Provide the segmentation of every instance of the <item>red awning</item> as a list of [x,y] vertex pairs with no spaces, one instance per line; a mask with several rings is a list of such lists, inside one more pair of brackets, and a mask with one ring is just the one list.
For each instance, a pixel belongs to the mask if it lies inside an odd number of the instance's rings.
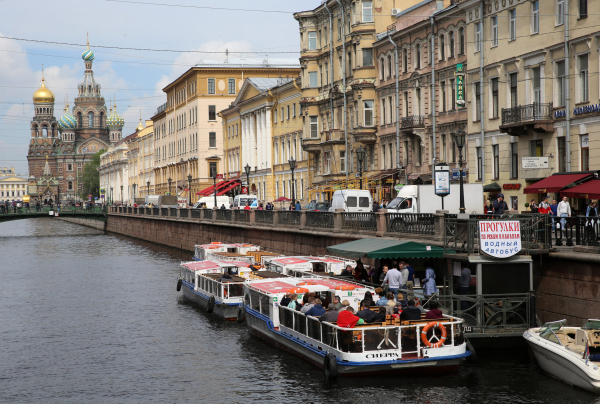
[[561,192],[561,196],[573,197],[573,198],[596,199],[600,199],[600,180],[591,180],[581,184],[565,190]]
[[524,194],[553,193],[557,193],[567,186],[574,183],[587,178],[588,177],[590,178],[594,175],[591,173],[579,173],[575,174],[555,174],[529,186],[524,189]]
[[[211,186],[207,188],[196,193],[196,195],[205,196],[207,196],[212,195],[214,191],[214,188],[215,187]],[[216,189],[218,193],[220,191],[219,190],[233,182],[238,181],[236,180],[231,180],[233,181],[225,180],[216,184]]]
[[241,184],[241,182],[236,180],[234,181],[230,181],[230,185],[225,188],[224,188],[219,191],[218,190],[217,196],[220,196],[224,194],[230,190],[236,187]]

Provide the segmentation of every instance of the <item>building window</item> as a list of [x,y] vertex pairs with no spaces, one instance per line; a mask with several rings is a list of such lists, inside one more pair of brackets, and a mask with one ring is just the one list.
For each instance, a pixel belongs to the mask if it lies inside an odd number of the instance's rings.
[[449,42],[450,50],[449,48],[450,54],[450,58],[453,58],[455,55],[455,36],[454,31],[450,31],[449,36]]
[[208,94],[215,94],[215,79],[213,78],[209,78],[208,81]]
[[323,170],[325,174],[331,173],[331,152],[327,151],[329,152],[325,152],[324,161],[323,159],[324,166],[324,170]]
[[337,22],[338,34],[338,39],[339,41],[342,37],[342,22],[341,18],[338,18]]
[[588,3],[587,5],[588,1],[586,0],[580,0],[578,1],[579,9],[579,18],[587,18],[588,14]]
[[560,25],[564,24],[564,12],[565,14],[564,0],[557,0],[556,7],[556,25]]
[[284,120],[284,107],[281,107],[281,122],[285,121]]
[[565,66],[565,60],[556,63],[556,74],[557,96],[558,94],[557,101],[558,106],[564,106],[566,102],[566,98],[565,85],[566,81]]
[[215,148],[217,147],[216,140],[216,132],[209,132],[209,147],[211,148]]
[[209,111],[208,117],[209,121],[216,121],[216,106],[214,105],[209,105]]
[[444,162],[448,161],[447,160],[447,149],[446,136],[444,133],[441,137],[441,160]]
[[446,111],[446,84],[443,80],[440,84],[440,88],[441,96],[440,94],[441,100],[442,113]]
[[345,151],[340,151],[340,172],[346,172],[346,158]]
[[310,137],[313,138],[318,138],[318,116],[311,116],[309,117],[310,121]]
[[481,154],[482,152],[482,148],[480,147],[476,147],[477,167],[477,180],[481,181],[482,179],[482,158]]
[[387,123],[386,120],[386,107],[385,98],[383,98],[380,100],[381,108],[381,125],[385,125]]
[[539,1],[534,1],[531,3],[532,7],[532,25],[531,29],[533,35],[539,33]]
[[69,181],[68,184],[68,190],[73,190],[73,183]]
[[419,165],[419,167],[422,163],[422,151],[421,142],[420,138],[416,138],[418,139],[415,139],[414,147],[416,160],[416,165]]
[[382,58],[380,60],[380,79],[382,82],[385,78],[385,60],[386,59]]
[[494,118],[498,118],[499,116],[499,110],[498,83],[499,79],[494,77],[491,81],[492,104],[492,117]]
[[421,67],[421,48],[420,44],[417,44],[416,47],[416,58],[415,63],[416,69],[420,69]]
[[316,50],[317,48],[317,37],[316,32],[312,31],[310,32],[308,32],[308,49],[311,50]]
[[402,65],[403,71],[405,74],[408,70],[408,51],[405,47],[403,50],[403,58]]
[[364,101],[363,105],[364,111],[364,116],[363,118],[365,127],[369,127],[374,125],[373,100],[368,100],[370,101]]
[[389,113],[390,118],[389,121],[390,123],[395,121],[396,114],[395,111],[394,104],[392,96],[390,96],[388,97]]
[[309,87],[312,88],[317,88],[318,86],[318,81],[317,72],[309,72]]
[[274,108],[273,111],[273,122],[276,123],[277,123],[277,119],[278,115],[277,117],[278,112],[276,108]]
[[465,35],[464,28],[461,27],[459,30],[459,53],[460,55],[464,55],[465,51]]
[[440,54],[441,60],[445,60],[445,35],[441,35],[440,38],[439,47],[440,45]]
[[585,102],[589,101],[589,93],[588,70],[588,54],[578,56],[579,74],[578,78],[579,80],[579,98],[578,102]]
[[418,87],[415,91],[415,95],[416,111],[414,111],[413,109],[413,114],[416,112],[416,115],[421,116],[421,89],[419,88]]
[[476,115],[474,121],[478,121],[480,119],[481,115],[480,116],[481,110],[481,87],[480,82],[475,82],[474,84],[475,86],[475,90],[474,88],[475,94],[475,111]]
[[287,105],[287,118],[285,119],[289,120],[290,118],[290,105]]
[[558,158],[558,166],[559,172],[565,172],[566,170],[566,144],[565,137],[559,137],[557,138]]
[[474,24],[475,36],[475,52],[479,52],[481,49],[481,27],[480,23],[476,23]]
[[494,47],[498,46],[498,18],[499,17],[495,16],[491,18],[491,37],[492,47]]
[[512,143],[510,144],[511,150],[511,179],[515,179],[518,178],[519,159],[518,158],[518,143]]
[[209,175],[211,178],[218,174],[217,169],[217,163],[215,162],[210,162],[209,165]]
[[94,114],[93,112],[89,112],[88,115],[88,125],[90,128],[94,126]]
[[391,55],[389,56],[387,56],[387,76],[389,79],[392,75],[392,59]]
[[513,10],[509,10],[509,35],[510,41],[512,41],[516,40],[516,9],[511,9]]
[[543,140],[539,139],[538,140],[534,140],[530,141],[530,156],[533,157],[542,157],[543,155]]
[[235,83],[235,79],[228,79],[228,93],[231,94],[236,94]]
[[589,169],[589,135],[587,134],[583,134],[585,135],[581,135],[581,170],[584,171],[588,171]]
[[292,113],[293,113],[292,117],[295,118],[296,118],[296,105],[294,102],[292,105]]
[[364,49],[362,50],[363,56],[363,66],[373,66],[373,54],[372,49]]
[[510,105],[512,108],[517,107],[518,103],[517,83],[517,73],[511,73],[513,74],[509,74],[510,96]]
[[540,109],[539,105],[542,101],[541,96],[541,76],[540,67],[531,68],[531,72],[533,76],[532,84],[533,96],[533,102],[537,104],[535,113],[539,115]]
[[404,105],[403,114],[404,117],[408,117],[409,113],[409,107],[408,96],[408,92],[404,92],[403,95],[403,107]]
[[372,1],[366,1],[362,0],[362,22],[373,22],[372,3]]
[[499,145],[492,145],[493,161],[493,179],[498,181],[499,177]]

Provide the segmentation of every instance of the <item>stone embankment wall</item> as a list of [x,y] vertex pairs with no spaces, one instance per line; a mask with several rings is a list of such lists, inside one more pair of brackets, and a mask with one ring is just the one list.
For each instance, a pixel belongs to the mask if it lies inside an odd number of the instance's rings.
[[[534,259],[534,286],[537,296],[537,314],[543,322],[567,319],[567,323],[575,325],[584,323],[587,319],[600,317],[600,264],[595,259],[597,254],[587,254],[561,253],[543,257],[541,264],[538,259]],[[569,255],[578,255],[578,257],[569,257]]]
[[183,219],[172,220],[156,218],[109,215],[107,231],[172,247],[190,251],[194,251],[194,244],[206,244],[214,241],[226,243],[248,243],[260,245],[264,250],[290,255],[320,255],[327,254],[326,247],[354,240],[363,237],[359,235],[344,234],[340,235],[325,232],[301,231],[292,227],[288,228],[282,226],[276,229],[249,225],[222,223],[200,223]]
[[97,229],[102,231],[106,231],[107,222],[105,221],[89,219],[81,218],[58,217],[56,219],[81,225]]

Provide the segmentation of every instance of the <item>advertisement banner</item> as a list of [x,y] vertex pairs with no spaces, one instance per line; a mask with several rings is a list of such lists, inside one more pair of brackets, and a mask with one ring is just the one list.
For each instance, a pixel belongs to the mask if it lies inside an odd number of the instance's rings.
[[479,221],[480,245],[480,250],[484,253],[493,257],[500,258],[508,258],[518,253],[521,249],[521,234],[519,221]]
[[439,163],[434,166],[434,182],[435,186],[434,190],[436,195],[444,197],[450,194],[450,177],[449,166],[443,163]]

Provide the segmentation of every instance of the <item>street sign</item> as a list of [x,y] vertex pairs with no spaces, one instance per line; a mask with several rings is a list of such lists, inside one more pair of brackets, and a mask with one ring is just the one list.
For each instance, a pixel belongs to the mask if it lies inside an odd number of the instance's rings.
[[217,174],[216,177],[216,179],[223,179],[223,174]]
[[246,187],[242,187],[242,194],[247,194],[248,192],[248,188]]
[[549,158],[547,157],[522,157],[522,168],[525,169],[539,169],[548,168],[549,166]]
[[516,254],[522,249],[521,240],[520,221],[479,221],[480,245],[481,251],[488,255],[498,258],[507,258]]
[[99,196],[103,199],[105,198],[105,195],[103,195]]

